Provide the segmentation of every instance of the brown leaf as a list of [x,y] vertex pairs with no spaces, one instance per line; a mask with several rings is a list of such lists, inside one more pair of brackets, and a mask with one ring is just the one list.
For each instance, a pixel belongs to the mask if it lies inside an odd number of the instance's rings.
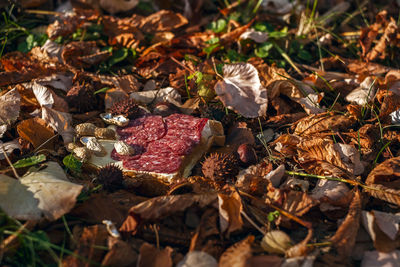
[[44,107],[42,107],[42,119],[46,121],[49,125],[63,137],[64,143],[69,143],[73,141],[74,133],[74,129],[72,126],[72,117],[69,113],[61,112],[55,110],[50,108]]
[[364,188],[366,192],[377,198],[390,202],[397,205],[400,205],[400,157],[396,157],[394,158],[388,159],[374,168],[367,177],[366,184],[369,186]]
[[376,15],[376,22],[368,27],[369,28],[364,28],[362,29],[359,41],[360,44],[362,49],[362,55],[365,57],[370,50],[372,46],[372,44],[375,40],[379,33],[380,28],[388,21],[386,21],[387,11],[383,10]]
[[147,33],[151,33],[163,31],[171,31],[180,27],[188,23],[188,20],[180,14],[167,10],[161,10],[145,18],[141,22],[140,29]]
[[101,62],[107,59],[112,54],[108,51],[100,51],[95,41],[91,41],[89,42],[72,42],[66,45],[63,50],[61,54],[62,59],[65,64],[73,68],[88,68]]
[[306,254],[310,251],[310,247],[307,246],[313,235],[313,231],[312,228],[308,228],[308,232],[306,237],[299,243],[293,246],[286,251],[286,256],[291,258],[294,257],[298,257],[308,255]]
[[353,199],[350,205],[348,213],[345,218],[343,222],[340,226],[335,234],[331,239],[332,243],[336,248],[340,257],[344,259],[350,256],[356,241],[356,237],[359,229],[361,212],[361,195],[357,188],[355,190]]
[[248,267],[266,267],[264,266],[273,267],[279,267],[282,265],[283,259],[280,257],[273,255],[257,255],[259,256],[254,256],[248,259],[245,266]]
[[15,122],[19,115],[21,103],[21,97],[17,89],[13,89],[0,96],[0,126],[5,125],[9,125],[14,122]]
[[[43,144],[47,141],[54,136],[54,131],[47,124],[44,120],[36,117],[36,118],[27,119],[18,124],[17,131],[20,137],[32,143],[33,147],[36,148]],[[54,140],[46,143],[42,148],[54,149]]]
[[381,252],[391,252],[399,247],[400,243],[399,228],[400,218],[399,214],[388,213],[375,210],[370,211],[362,211],[362,222],[365,228],[373,241],[375,249]]
[[102,8],[111,14],[115,14],[121,12],[125,12],[130,10],[136,6],[139,2],[139,0],[127,0],[129,1],[123,0],[112,1],[104,0],[99,0],[99,3]]
[[171,254],[174,250],[170,247],[166,247],[166,248],[161,250],[148,243],[144,243],[140,248],[140,251],[139,258],[137,266],[140,267],[172,267],[173,265]]
[[129,215],[121,227],[121,231],[130,232],[135,232],[137,227],[140,220],[145,221],[155,220],[173,214],[177,212],[186,210],[189,207],[196,204],[200,207],[204,207],[214,202],[217,198],[217,193],[206,193],[204,194],[192,194],[174,195],[162,196],[150,199],[132,207],[129,211]]
[[396,21],[392,18],[390,18],[390,21],[386,26],[384,33],[379,40],[373,49],[366,55],[366,59],[369,61],[373,61],[377,59],[378,58],[383,60],[386,56],[386,52],[387,46],[393,42],[397,41],[396,38],[397,38],[396,34],[398,33],[398,29]]
[[138,253],[134,250],[132,246],[124,241],[113,237],[108,237],[108,246],[109,250],[106,255],[105,255],[101,264],[104,266],[125,267],[132,266],[136,265],[138,258]]
[[78,266],[87,267],[91,266],[91,262],[100,263],[106,250],[98,248],[99,246],[103,247],[107,246],[107,241],[108,233],[104,225],[95,225],[93,226],[85,227],[77,243],[79,247],[73,252],[81,257],[77,257],[73,255],[68,256],[62,263],[66,266]]
[[298,156],[296,160],[310,173],[321,175],[333,175],[337,177],[343,177],[348,173],[352,173],[350,169],[344,164],[340,156],[340,153],[335,148],[334,144],[331,140],[327,139],[317,138],[307,140],[302,140],[298,145]]
[[235,191],[229,195],[222,194],[222,193],[218,194],[219,206],[220,223],[221,231],[226,233],[228,236],[232,232],[238,230],[242,228],[243,222],[241,216],[241,212],[243,211],[243,207],[239,193]]
[[296,126],[294,133],[300,135],[308,135],[316,133],[319,133],[327,131],[333,131],[333,132],[337,131],[346,130],[357,121],[353,118],[344,116],[345,115],[337,115],[329,113],[321,113],[323,114],[311,115],[299,121]]
[[251,236],[251,235],[246,238],[230,247],[221,255],[219,262],[219,267],[245,267],[246,265],[247,260],[252,256],[251,244],[252,244],[254,240],[254,236]]

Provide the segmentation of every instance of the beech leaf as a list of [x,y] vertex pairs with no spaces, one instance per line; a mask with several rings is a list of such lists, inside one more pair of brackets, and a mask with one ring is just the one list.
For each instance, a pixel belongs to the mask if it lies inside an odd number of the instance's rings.
[[6,125],[10,125],[11,123],[15,122],[19,115],[20,109],[20,104],[21,98],[19,93],[17,89],[14,88],[5,94],[1,96],[0,97],[0,126]]
[[218,96],[224,105],[229,108],[234,110],[238,113],[247,118],[255,118],[261,116],[266,116],[268,102],[267,95],[267,90],[262,85],[256,68],[252,65],[248,63],[236,63],[232,64],[224,65],[223,70],[224,77],[223,81],[217,82],[214,88]]

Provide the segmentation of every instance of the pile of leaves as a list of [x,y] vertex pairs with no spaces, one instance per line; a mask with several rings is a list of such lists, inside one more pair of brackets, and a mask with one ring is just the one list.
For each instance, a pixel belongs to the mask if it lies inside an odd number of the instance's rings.
[[[2,7],[0,78],[0,262],[8,266],[61,264],[67,266],[266,266],[334,266],[398,264],[400,253],[400,133],[400,63],[399,59],[400,33],[398,23],[399,5],[395,1],[353,3],[344,1],[271,1],[180,1],[96,1],[72,0],[44,11],[54,1],[24,1]],[[67,146],[76,139],[75,126],[81,123],[92,123],[98,127],[107,127],[99,114],[109,111],[115,104],[129,97],[152,113],[164,116],[174,113],[183,113],[220,121],[225,129],[226,141],[223,146],[213,148],[194,168],[191,176],[168,184],[161,180],[123,176],[117,187],[110,186],[109,179],[116,179],[119,170],[112,169],[102,173],[71,153]]]

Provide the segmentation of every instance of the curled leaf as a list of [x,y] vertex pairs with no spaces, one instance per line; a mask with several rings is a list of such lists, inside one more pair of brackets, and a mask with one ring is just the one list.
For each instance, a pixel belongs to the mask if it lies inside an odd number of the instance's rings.
[[226,65],[223,68],[224,80],[216,83],[215,90],[218,96],[225,106],[234,110],[246,118],[255,118],[261,116],[266,116],[267,104],[268,104],[267,91],[261,84],[257,69],[252,65],[248,63],[238,63]]

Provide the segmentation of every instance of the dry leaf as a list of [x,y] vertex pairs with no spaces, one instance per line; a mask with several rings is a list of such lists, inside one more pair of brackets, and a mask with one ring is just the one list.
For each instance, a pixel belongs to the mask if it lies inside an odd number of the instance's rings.
[[137,267],[172,267],[173,263],[171,258],[171,254],[174,250],[170,247],[166,247],[166,248],[161,250],[156,248],[152,245],[148,243],[144,243],[140,248],[140,252]]
[[362,222],[364,227],[367,231],[374,243],[374,247],[379,251],[384,252],[391,252],[400,246],[400,236],[398,235],[399,221],[399,215],[376,211],[374,210],[369,212],[363,211],[362,214]]
[[171,31],[180,27],[188,23],[188,20],[180,14],[167,10],[161,10],[143,19],[141,23],[140,29],[147,33],[151,33],[163,31]]
[[[46,121],[36,117],[36,118],[27,119],[18,124],[17,131],[20,137],[28,141],[32,144],[34,148],[36,148],[42,145],[54,136],[54,131],[47,125]],[[54,149],[54,140],[45,144],[42,148],[47,148]]]
[[240,35],[239,39],[243,39],[242,40],[246,39],[250,39],[256,42],[257,43],[263,43],[267,41],[268,37],[268,33],[266,32],[256,31],[252,28],[245,31],[245,32]]
[[219,267],[245,267],[248,259],[251,258],[252,254],[251,245],[254,241],[254,236],[251,236],[251,235],[246,238],[230,247],[221,255],[219,262]]
[[218,194],[219,210],[220,223],[221,231],[225,232],[229,235],[232,232],[238,230],[242,228],[243,222],[241,217],[241,213],[243,210],[241,199],[239,194],[235,191],[229,195],[222,194],[222,193]]
[[232,64],[224,65],[223,70],[224,76],[224,80],[216,83],[215,90],[218,96],[225,106],[234,110],[246,118],[255,118],[261,116],[266,116],[267,104],[268,104],[267,93],[266,89],[262,86],[259,78],[257,69],[252,65],[248,63],[238,63]]
[[111,1],[107,0],[100,0],[99,3],[101,7],[102,8],[108,12],[113,15],[114,14],[121,12],[125,12],[130,10],[134,8],[139,2],[139,0],[127,0],[129,1],[123,0],[115,0]]
[[334,144],[331,140],[327,139],[317,138],[302,141],[297,145],[298,149],[298,156],[297,161],[305,168],[307,172],[320,175],[342,177],[349,173],[353,171],[346,166],[343,162],[338,151],[335,148]]
[[298,135],[304,135],[306,136],[311,134],[324,132],[327,131],[333,131],[333,132],[337,131],[346,130],[357,121],[353,118],[344,116],[345,115],[336,115],[328,113],[321,114],[311,115],[305,118],[300,120],[297,124],[294,133]]
[[177,267],[218,267],[218,263],[215,258],[208,254],[208,253],[201,251],[189,251],[185,256],[176,266]]
[[371,77],[366,77],[360,84],[360,86],[347,95],[345,99],[349,102],[352,103],[359,104],[357,105],[363,106],[370,102],[373,98],[374,98],[376,89],[375,80]]
[[112,237],[108,237],[108,246],[109,250],[102,260],[101,264],[104,266],[127,267],[135,265],[138,259],[138,254],[131,245],[124,241],[117,238]]
[[0,207],[11,217],[22,220],[38,220],[43,217],[49,220],[55,220],[71,210],[75,204],[76,198],[82,190],[83,186],[69,182],[62,168],[55,162],[47,162],[47,168],[40,171],[31,172],[19,179],[15,179],[2,174],[0,174],[0,182],[2,190],[0,192]]
[[367,187],[364,188],[365,191],[375,197],[392,203],[400,206],[400,157],[396,157],[394,158],[388,159],[374,168],[369,174],[366,180]]
[[61,135],[63,139],[65,144],[69,143],[73,141],[74,135],[75,132],[73,127],[72,126],[72,117],[69,113],[61,112],[55,110],[50,108],[44,107],[42,107],[42,119],[46,121],[53,129]]
[[[17,139],[7,142],[4,143],[0,140],[0,147],[2,147],[7,155],[8,156],[15,150],[17,149],[20,150],[22,149],[20,143],[19,145],[18,139]],[[3,151],[0,148],[0,160],[6,159],[5,158]],[[1,125],[0,127],[0,137],[1,139]]]
[[186,210],[189,207],[196,204],[200,207],[204,207],[214,202],[217,198],[217,193],[206,193],[204,194],[194,194],[172,195],[162,196],[150,199],[132,207],[129,211],[129,215],[122,226],[120,230],[127,232],[135,232],[137,229],[139,219],[140,220],[145,221],[149,221],[159,219],[177,212]]
[[137,102],[145,104],[151,104],[149,103],[156,104],[162,102],[168,102],[173,104],[177,106],[181,106],[181,96],[177,90],[171,87],[167,87],[159,90],[144,91],[138,92],[134,92],[130,94],[130,97],[137,101]]
[[77,266],[88,267],[91,265],[90,262],[100,263],[105,253],[105,250],[101,248],[107,246],[107,241],[108,233],[104,225],[92,225],[94,226],[85,227],[80,235],[78,241],[78,236],[76,236],[77,249],[74,251],[74,255],[70,255],[63,260],[63,266]]
[[354,247],[356,240],[356,238],[360,223],[361,209],[361,195],[357,188],[354,192],[354,196],[349,208],[348,214],[346,216],[344,220],[338,229],[335,234],[331,239],[332,243],[336,248],[340,257],[344,259],[350,256]]
[[380,266],[395,267],[399,266],[400,258],[400,250],[396,250],[394,251],[389,253],[385,253],[377,251],[365,251],[364,254],[361,264],[361,267],[369,267]]
[[4,95],[0,96],[0,126],[5,125],[10,125],[14,122],[15,122],[19,115],[20,109],[20,105],[21,97],[17,89],[14,88],[6,93]]

